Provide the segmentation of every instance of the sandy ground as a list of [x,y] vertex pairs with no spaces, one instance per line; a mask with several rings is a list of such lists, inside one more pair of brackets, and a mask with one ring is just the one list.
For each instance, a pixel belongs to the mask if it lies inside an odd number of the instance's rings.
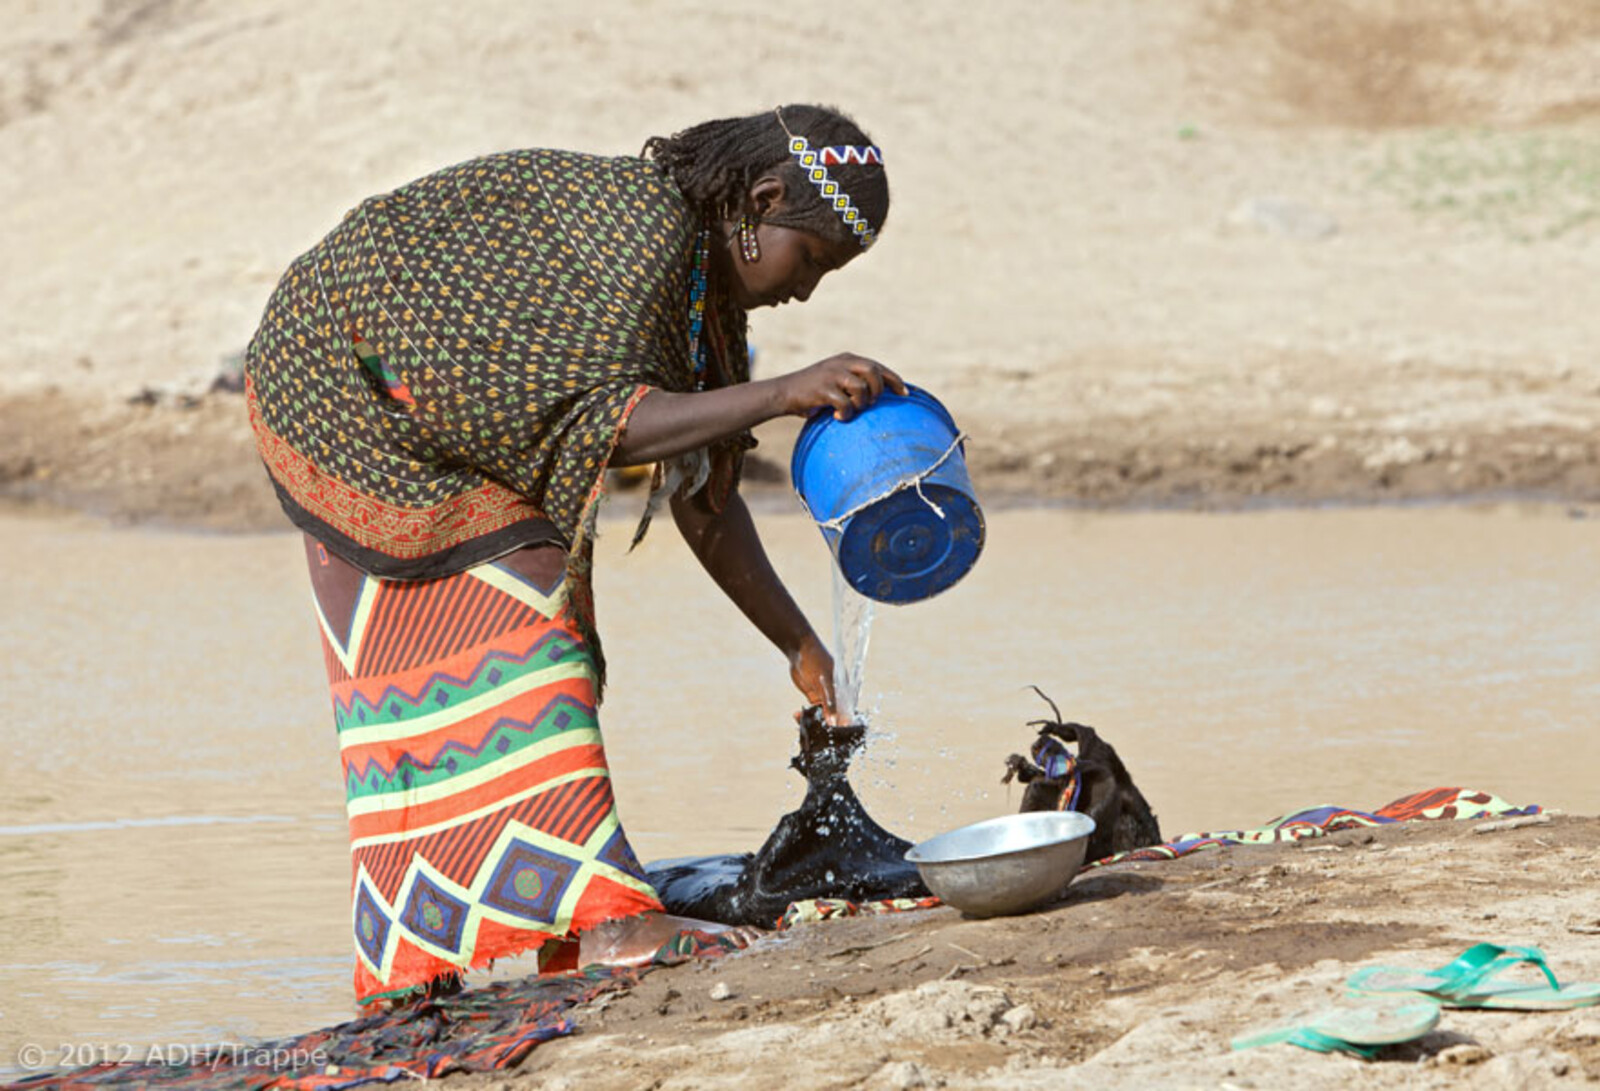
[[1600,1082],[1600,1007],[1566,1013],[1447,1011],[1434,1031],[1368,1062],[1280,1045],[1231,1053],[1230,1039],[1345,1003],[1343,982],[1358,966],[1380,964],[1423,969],[1444,964],[1476,941],[1540,945],[1562,980],[1600,980],[1600,818],[1556,818],[1549,824],[1482,834],[1479,823],[1418,824],[1339,834],[1298,845],[1204,851],[1177,861],[1126,865],[1082,875],[1054,909],[1020,918],[966,919],[952,909],[809,924],[722,961],[657,971],[622,997],[603,997],[579,1015],[580,1034],[540,1047],[512,1078],[472,1077],[463,1086],[560,1089],[867,1088],[1534,1088]]
[[[532,144],[631,154],[651,134],[792,99],[843,104],[886,149],[896,201],[882,244],[801,308],[755,317],[758,373],[772,374],[846,348],[882,359],[943,398],[972,437],[968,461],[988,498],[1200,506],[1523,494],[1577,501],[1600,498],[1600,313],[1592,297],[1600,263],[1600,12],[1590,0],[1206,0],[871,4],[834,14],[723,3],[302,3],[297,0],[11,0],[0,47],[0,244],[9,272],[0,282],[0,498],[69,504],[124,518],[226,529],[280,525],[235,395],[210,388],[243,349],[278,272],[362,197],[473,154]],[[539,1050],[510,1086],[1527,1087],[1600,1079],[1600,1016],[1450,1013],[1433,1036],[1371,1065],[1279,1047],[1233,1056],[1229,1036],[1333,999],[1349,970],[1374,959],[1433,966],[1477,939],[1544,944],[1562,975],[1600,981],[1599,819],[1575,819],[1484,837],[1463,826],[1395,829],[1307,849],[1232,851],[1085,877],[1062,908],[1017,920],[966,922],[952,912],[817,926],[720,965],[663,972],[583,1021],[584,1034]],[[776,493],[792,423],[766,429],[765,478]]]

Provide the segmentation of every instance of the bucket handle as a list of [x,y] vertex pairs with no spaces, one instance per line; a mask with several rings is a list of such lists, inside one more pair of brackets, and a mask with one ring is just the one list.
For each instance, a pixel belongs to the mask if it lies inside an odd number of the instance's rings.
[[803,496],[797,490],[797,495],[806,514],[823,530],[842,531],[844,523],[862,511],[907,488],[915,489],[920,499],[930,507],[941,520],[945,519],[944,511],[922,491],[922,482],[954,454],[969,436],[963,432],[958,434],[952,442],[936,460],[922,471],[902,479],[886,490],[825,522],[816,520]]

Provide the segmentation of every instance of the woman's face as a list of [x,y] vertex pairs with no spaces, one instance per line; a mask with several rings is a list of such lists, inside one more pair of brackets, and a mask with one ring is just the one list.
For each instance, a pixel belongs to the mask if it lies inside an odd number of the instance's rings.
[[755,227],[760,256],[755,262],[747,261],[735,236],[730,250],[733,296],[742,307],[749,309],[808,299],[824,275],[845,265],[861,251],[854,241],[843,244],[831,243],[820,236],[798,229],[762,223]]
[[818,235],[795,228],[763,222],[764,218],[782,212],[786,195],[783,180],[771,175],[759,179],[751,188],[748,202],[757,214],[756,237],[759,248],[758,260],[747,261],[739,242],[737,223],[724,222],[727,245],[719,249],[725,260],[725,269],[735,300],[745,310],[808,299],[823,276],[853,260],[862,250],[856,241],[831,242]]

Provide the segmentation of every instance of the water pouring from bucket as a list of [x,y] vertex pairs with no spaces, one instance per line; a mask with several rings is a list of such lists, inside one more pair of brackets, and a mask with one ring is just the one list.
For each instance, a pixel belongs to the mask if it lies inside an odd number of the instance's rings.
[[904,397],[885,389],[870,406],[845,422],[825,413],[813,416],[802,429],[790,461],[793,486],[831,549],[844,580],[861,596],[898,605],[926,599],[951,587],[973,567],[983,547],[986,527],[964,462],[963,435],[944,406],[923,389],[909,386]]

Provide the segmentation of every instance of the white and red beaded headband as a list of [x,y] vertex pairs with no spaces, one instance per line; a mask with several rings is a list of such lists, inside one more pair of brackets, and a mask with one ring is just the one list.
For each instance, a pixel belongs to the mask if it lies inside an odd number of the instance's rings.
[[876,232],[845,191],[828,173],[826,166],[843,164],[884,165],[881,150],[875,146],[832,146],[814,150],[805,137],[791,133],[779,110],[776,116],[789,138],[788,150],[800,165],[825,202],[829,204],[858,239],[863,250],[870,248],[876,240]]

